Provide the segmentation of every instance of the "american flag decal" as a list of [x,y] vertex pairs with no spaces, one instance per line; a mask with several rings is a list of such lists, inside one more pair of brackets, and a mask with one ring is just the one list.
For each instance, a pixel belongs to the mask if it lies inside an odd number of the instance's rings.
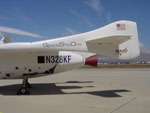
[[118,30],[126,30],[126,28],[125,24],[116,24],[117,31]]

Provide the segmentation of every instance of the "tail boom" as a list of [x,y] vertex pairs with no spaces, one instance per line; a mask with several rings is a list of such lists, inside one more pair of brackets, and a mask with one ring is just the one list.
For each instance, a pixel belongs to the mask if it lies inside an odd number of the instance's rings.
[[71,36],[64,37],[50,40],[41,41],[29,43],[15,43],[1,44],[0,47],[0,52],[3,51],[5,52],[13,50],[20,51],[24,50],[31,51],[72,51],[85,52],[89,52],[99,54],[106,56],[108,56],[114,58],[121,59],[125,60],[134,58],[140,55],[139,47],[138,34],[137,30],[137,26],[135,22],[129,21],[118,21],[111,24],[105,26],[101,28],[88,32],[75,35]]

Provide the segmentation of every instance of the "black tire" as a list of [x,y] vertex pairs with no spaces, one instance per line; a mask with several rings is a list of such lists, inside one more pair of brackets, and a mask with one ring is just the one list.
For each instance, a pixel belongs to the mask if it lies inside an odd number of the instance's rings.
[[29,89],[25,88],[23,88],[23,87],[19,89],[17,93],[17,95],[30,95],[30,93]]

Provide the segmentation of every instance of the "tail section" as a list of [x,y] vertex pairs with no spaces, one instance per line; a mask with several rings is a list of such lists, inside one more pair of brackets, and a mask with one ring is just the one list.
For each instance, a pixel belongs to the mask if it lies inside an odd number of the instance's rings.
[[[30,43],[20,43],[4,44],[0,45],[0,50],[16,50],[45,51],[66,51],[83,52],[87,52],[99,54],[110,57],[124,60],[136,58],[140,54],[137,27],[136,23],[131,21],[118,21],[111,24],[105,26],[101,28],[88,32],[71,36],[64,37],[51,40],[41,41]],[[3,35],[4,39],[0,41],[3,43],[7,43],[10,41],[11,37],[5,36]]]
[[122,59],[132,59],[138,57],[140,54],[139,44],[138,35],[137,26],[135,22],[128,22],[130,21],[127,22],[128,28],[128,35],[130,35],[130,39],[127,41],[123,43],[119,44],[119,49],[121,50],[125,49],[127,50],[123,53],[119,54],[119,58]]
[[113,57],[111,58],[116,58],[125,60],[134,58],[138,56],[139,56],[140,53],[139,48],[139,44],[137,30],[137,26],[135,22],[127,21],[118,21],[104,27],[88,33],[89,38],[87,38],[86,42],[88,49],[88,51],[103,55]]

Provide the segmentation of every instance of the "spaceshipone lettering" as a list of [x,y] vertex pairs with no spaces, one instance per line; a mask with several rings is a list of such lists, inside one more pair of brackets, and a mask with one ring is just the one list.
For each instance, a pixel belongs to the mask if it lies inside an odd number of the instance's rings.
[[57,47],[70,47],[81,46],[83,44],[79,43],[78,43],[74,41],[66,43],[64,42],[60,42],[55,44],[47,43],[48,42],[44,43],[43,42],[43,46],[44,48]]
[[38,62],[39,64],[44,63],[53,63],[51,64],[56,63],[54,64],[59,63],[70,63],[71,57],[71,55],[61,56],[56,56],[58,55],[54,56],[38,56]]

